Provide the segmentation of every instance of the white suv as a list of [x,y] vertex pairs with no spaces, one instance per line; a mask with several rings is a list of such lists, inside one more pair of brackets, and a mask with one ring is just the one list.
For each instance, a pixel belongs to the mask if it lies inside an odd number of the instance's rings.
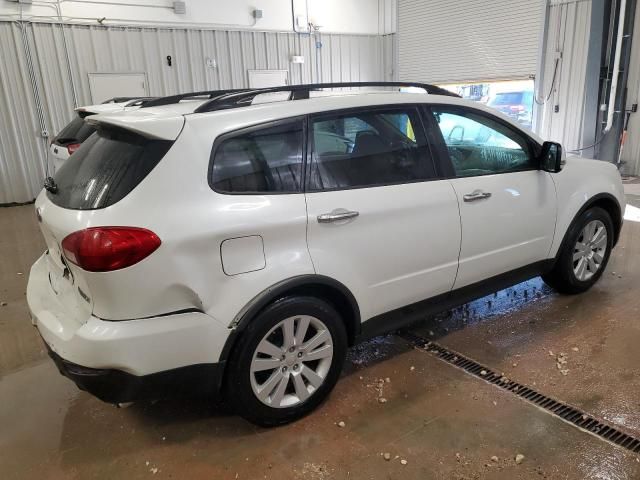
[[[134,111],[93,115],[86,120],[98,130],[75,152],[37,198],[36,211],[48,249],[32,268],[27,295],[33,319],[61,372],[81,387],[108,402],[123,402],[192,390],[223,394],[241,415],[258,424],[273,425],[291,421],[313,410],[328,394],[338,380],[347,348],[363,338],[388,331],[536,275],[563,293],[584,292],[600,278],[621,230],[624,197],[619,173],[611,163],[562,157],[560,144],[542,141],[506,117],[486,107],[451,96],[434,86],[400,83],[295,86],[211,95],[206,99],[187,100],[189,95],[150,100]],[[402,93],[397,91],[319,92],[324,87],[421,87],[428,93]]]

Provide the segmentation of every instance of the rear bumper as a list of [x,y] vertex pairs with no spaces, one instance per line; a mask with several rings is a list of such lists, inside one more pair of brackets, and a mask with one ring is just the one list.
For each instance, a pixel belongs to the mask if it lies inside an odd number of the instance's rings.
[[108,403],[121,403],[175,396],[207,395],[215,397],[219,395],[223,372],[223,363],[193,365],[142,376],[138,376],[115,369],[97,369],[80,366],[64,359],[51,350],[45,341],[50,356],[56,365],[60,373],[71,380],[81,389]]
[[142,319],[119,321],[106,321],[89,314],[85,321],[72,316],[57,297],[50,285],[45,259],[41,258],[32,266],[27,291],[27,297],[32,319],[61,373],[72,380],[81,388],[108,402],[125,402],[143,398],[160,397],[168,393],[204,392],[213,393],[219,388],[223,366],[219,356],[231,331],[220,322],[202,312],[192,311]]

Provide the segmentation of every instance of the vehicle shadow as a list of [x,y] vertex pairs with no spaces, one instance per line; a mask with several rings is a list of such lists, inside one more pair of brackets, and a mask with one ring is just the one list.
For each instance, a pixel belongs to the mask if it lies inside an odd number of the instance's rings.
[[[99,462],[106,450],[111,458],[126,455],[133,449],[142,453],[167,446],[178,446],[183,449],[186,445],[206,443],[211,451],[218,448],[225,452],[228,446],[278,437],[280,429],[265,429],[251,424],[235,414],[231,405],[205,398],[171,398],[150,402],[140,402],[123,409],[114,408],[84,393],[73,399],[65,418],[61,440],[61,447],[63,464],[71,466],[88,462]],[[426,318],[407,329],[433,341],[437,341],[470,325],[481,323],[516,310],[537,309],[536,302],[553,304],[557,295],[537,278],[487,296],[443,313]],[[355,374],[369,378],[375,375],[373,366],[412,350],[414,346],[395,332],[370,339],[351,348],[348,353],[341,381]],[[299,433],[308,431],[310,424],[319,421],[312,415],[304,420],[283,428]],[[331,399],[321,410],[331,409]],[[109,432],[105,435],[96,435],[95,432]]]

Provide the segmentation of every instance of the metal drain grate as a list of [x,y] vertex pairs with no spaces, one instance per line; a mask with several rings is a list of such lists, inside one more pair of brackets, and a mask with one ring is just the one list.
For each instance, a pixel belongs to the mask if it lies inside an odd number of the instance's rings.
[[574,407],[553,399],[526,386],[512,380],[460,354],[410,332],[403,331],[398,334],[416,347],[420,348],[453,365],[475,376],[512,393],[544,409],[565,421],[619,446],[636,453],[640,452],[640,439],[629,435],[606,423]]

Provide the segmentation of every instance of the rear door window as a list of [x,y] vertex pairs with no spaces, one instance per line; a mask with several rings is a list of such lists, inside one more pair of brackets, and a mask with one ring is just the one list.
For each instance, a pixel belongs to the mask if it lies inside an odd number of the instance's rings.
[[55,204],[63,208],[85,210],[106,208],[122,199],[140,183],[162,159],[174,142],[148,139],[140,135],[123,129],[113,128],[98,128],[98,131],[82,144],[80,148],[68,159],[56,173],[54,180],[58,188],[56,193],[47,192],[49,199]]
[[220,142],[216,142],[212,154],[212,165],[210,171],[210,184],[213,189],[222,193],[248,194],[253,193],[293,193],[301,191],[303,166],[303,119],[296,119],[258,127],[253,127],[224,136]]
[[312,153],[309,180],[309,191],[359,188],[427,180],[435,177],[434,164],[422,131],[422,127],[417,110],[412,107],[376,111],[369,109],[359,112],[324,115],[314,118],[311,123],[312,141]]
[[76,117],[55,137],[54,142],[55,144],[63,146],[72,143],[83,143],[91,135],[95,132],[95,128],[85,122],[82,118]]

